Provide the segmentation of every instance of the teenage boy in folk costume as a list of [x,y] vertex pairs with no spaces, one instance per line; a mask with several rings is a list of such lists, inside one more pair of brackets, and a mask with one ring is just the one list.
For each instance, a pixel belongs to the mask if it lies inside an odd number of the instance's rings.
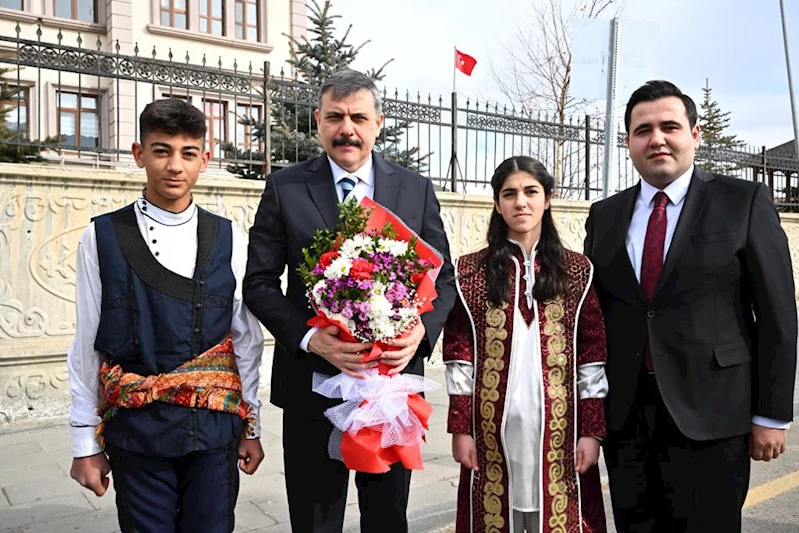
[[246,266],[246,242],[230,221],[201,209],[193,202],[191,190],[211,157],[203,147],[207,120],[201,111],[175,98],[149,103],[140,117],[141,142],[132,146],[137,165],[147,171],[147,185],[141,197],[128,207],[95,218],[81,237],[76,261],[77,329],[68,357],[72,398],[71,418],[73,449],[72,478],[102,497],[108,487],[108,471],[113,473],[120,527],[123,532],[232,531],[239,484],[238,468],[251,475],[264,457],[259,437],[257,390],[263,338],[260,326],[242,302],[241,282]]
[[463,466],[458,494],[457,532],[547,533],[556,532],[605,533],[605,522],[598,468],[600,440],[605,436],[604,399],[607,393],[605,330],[597,296],[592,286],[593,267],[585,256],[563,249],[549,208],[555,181],[540,162],[521,155],[502,162],[492,179],[495,206],[488,226],[488,248],[460,257],[456,265],[459,297],[445,325],[443,351],[450,404],[447,430],[453,434],[453,457]]

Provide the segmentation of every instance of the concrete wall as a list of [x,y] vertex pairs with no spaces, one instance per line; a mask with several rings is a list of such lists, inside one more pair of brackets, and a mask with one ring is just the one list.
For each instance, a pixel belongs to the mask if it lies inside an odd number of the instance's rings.
[[[66,414],[68,407],[68,381],[65,360],[75,326],[75,256],[79,237],[92,217],[127,205],[140,195],[145,182],[143,172],[92,171],[44,166],[0,164],[0,425],[27,418]],[[446,193],[439,193],[444,223],[454,256],[482,247],[491,209],[491,197]],[[252,225],[264,183],[241,180],[211,178],[206,176],[201,178],[194,192],[198,205],[231,219],[246,233]],[[588,202],[556,201],[552,208],[565,243],[574,250],[581,251]],[[790,240],[796,277],[799,267],[799,215],[783,215],[782,222]],[[273,342],[268,335],[261,382],[268,386]]]

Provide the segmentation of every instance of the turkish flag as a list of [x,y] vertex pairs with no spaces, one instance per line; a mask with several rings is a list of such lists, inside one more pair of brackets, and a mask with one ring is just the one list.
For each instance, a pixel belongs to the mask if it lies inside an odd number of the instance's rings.
[[477,62],[476,59],[469,55],[465,54],[461,52],[456,49],[456,58],[455,67],[466,75],[470,76]]

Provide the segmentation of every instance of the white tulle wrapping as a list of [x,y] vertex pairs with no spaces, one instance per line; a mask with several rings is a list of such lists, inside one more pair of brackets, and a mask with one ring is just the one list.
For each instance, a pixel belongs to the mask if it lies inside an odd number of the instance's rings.
[[341,439],[344,431],[354,435],[363,428],[371,428],[381,432],[381,447],[386,448],[393,446],[409,446],[421,444],[425,429],[418,417],[408,408],[408,397],[413,394],[437,390],[441,386],[436,382],[419,375],[399,374],[392,377],[379,374],[377,369],[368,369],[365,379],[357,379],[342,373],[332,377],[317,373],[313,375],[313,391],[323,396],[334,399],[341,398],[345,402],[325,411],[325,415],[335,427],[329,442],[330,458],[341,459]]

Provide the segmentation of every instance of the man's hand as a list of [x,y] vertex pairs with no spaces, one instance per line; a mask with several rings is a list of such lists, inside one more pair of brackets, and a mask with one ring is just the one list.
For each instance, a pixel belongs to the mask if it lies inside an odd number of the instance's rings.
[[416,326],[411,330],[407,336],[389,341],[385,344],[395,349],[384,351],[380,359],[383,364],[394,367],[388,373],[389,376],[400,373],[409,363],[414,356],[421,342],[424,338],[426,330],[421,320],[418,320]]
[[474,440],[471,435],[463,433],[455,433],[452,438],[452,451],[454,460],[459,463],[464,467],[475,471],[479,470],[477,459],[476,448]]
[[592,437],[581,437],[578,441],[576,453],[576,469],[580,474],[584,474],[593,466],[598,463],[600,447],[600,442],[596,439]]
[[775,429],[769,428],[752,423],[752,428],[750,436],[750,454],[752,459],[756,461],[769,461],[776,458],[781,454],[785,452],[787,444],[787,437],[785,429]]
[[342,341],[338,338],[339,328],[331,325],[314,333],[308,343],[308,350],[322,357],[342,372],[358,379],[362,379],[366,376],[362,372],[367,369],[377,367],[378,361],[362,363],[363,352],[370,349],[372,345],[367,343],[354,343]]
[[259,438],[255,439],[242,439],[239,446],[239,461],[238,466],[240,470],[246,474],[253,475],[264,458],[264,452]]
[[95,455],[81,458],[74,458],[72,464],[70,472],[70,477],[75,480],[82,486],[94,492],[99,497],[104,495],[109,485],[109,480],[107,476],[111,469],[109,462],[104,452]]

